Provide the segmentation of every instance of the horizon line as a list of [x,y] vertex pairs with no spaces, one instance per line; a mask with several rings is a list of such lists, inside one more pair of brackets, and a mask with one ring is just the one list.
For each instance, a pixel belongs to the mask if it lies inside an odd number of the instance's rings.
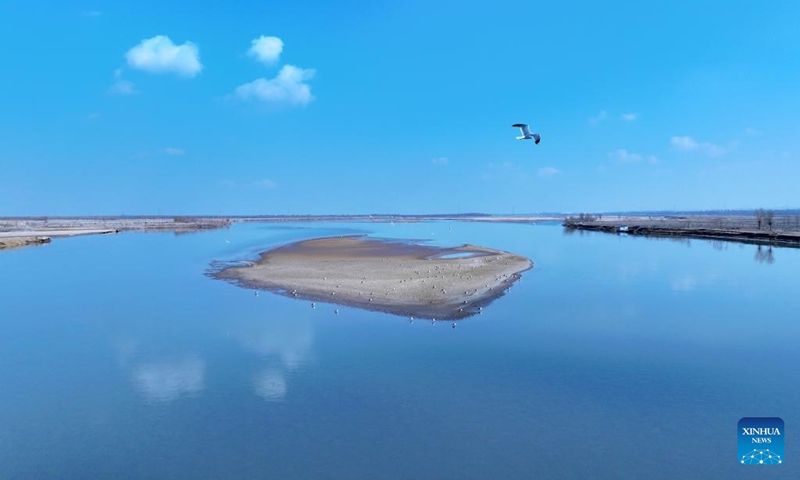
[[[629,210],[595,211],[588,210],[559,212],[501,213],[470,212],[462,213],[348,213],[334,214],[330,213],[318,214],[309,213],[297,214],[154,214],[99,214],[77,215],[20,215],[0,216],[0,220],[11,220],[28,219],[32,220],[53,219],[93,219],[126,218],[136,219],[149,218],[230,218],[234,219],[312,217],[356,217],[361,218],[380,217],[384,218],[393,217],[408,217],[421,218],[425,217],[440,218],[464,217],[563,217],[574,214],[585,213],[609,215],[679,214],[743,213],[754,213],[760,208],[739,208],[735,209],[664,210]],[[800,208],[771,209],[776,213],[800,213]]]

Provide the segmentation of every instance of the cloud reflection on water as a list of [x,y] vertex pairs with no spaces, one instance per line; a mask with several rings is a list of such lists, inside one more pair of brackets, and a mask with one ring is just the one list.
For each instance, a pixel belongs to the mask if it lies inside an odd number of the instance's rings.
[[265,322],[243,328],[236,337],[239,342],[244,349],[263,357],[279,359],[283,366],[289,370],[294,370],[306,363],[310,355],[313,342],[313,332],[308,324],[293,322]]
[[188,357],[183,359],[173,361],[148,363],[135,368],[133,372],[133,380],[138,390],[148,401],[156,403],[167,403],[184,396],[193,396],[203,390],[205,383],[205,363],[197,357]]
[[273,368],[266,368],[256,375],[253,380],[253,387],[256,394],[267,401],[277,401],[281,400],[285,397],[287,390],[287,384],[283,373],[281,370]]
[[252,387],[256,395],[270,402],[279,401],[285,398],[288,390],[287,374],[302,368],[310,361],[312,355],[313,337],[313,331],[310,325],[300,319],[292,319],[292,321],[275,321],[271,320],[248,325],[238,330],[235,337],[244,350],[260,356],[266,366],[252,377]]

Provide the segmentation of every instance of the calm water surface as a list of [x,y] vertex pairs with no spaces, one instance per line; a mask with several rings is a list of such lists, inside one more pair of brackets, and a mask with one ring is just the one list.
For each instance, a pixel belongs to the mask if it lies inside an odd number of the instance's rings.
[[[136,234],[56,240],[50,245],[0,253],[0,478],[5,479],[222,479],[408,479],[565,478],[622,479],[799,478],[800,467],[800,251],[698,241],[680,242],[598,234],[564,234],[560,226],[431,222],[408,224],[252,224],[192,235]],[[457,327],[325,304],[312,309],[308,302],[242,289],[203,275],[211,262],[250,258],[262,249],[305,238],[352,233],[427,240],[444,247],[470,243],[526,254],[535,264],[509,292],[478,315],[459,322]],[[737,421],[744,416],[780,416],[786,423],[786,456],[782,466],[744,466],[737,464]]]

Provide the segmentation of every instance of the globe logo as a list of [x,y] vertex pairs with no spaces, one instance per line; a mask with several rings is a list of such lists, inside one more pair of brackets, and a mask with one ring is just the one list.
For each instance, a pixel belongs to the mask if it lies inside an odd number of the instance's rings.
[[782,463],[781,456],[769,450],[754,450],[742,456],[741,461],[742,464],[758,465],[759,464],[768,464],[773,465]]

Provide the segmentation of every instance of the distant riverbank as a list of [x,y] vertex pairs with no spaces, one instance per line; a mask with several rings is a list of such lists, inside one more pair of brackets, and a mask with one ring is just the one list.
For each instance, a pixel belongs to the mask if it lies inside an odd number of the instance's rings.
[[795,247],[800,248],[800,218],[789,216],[771,218],[768,225],[763,219],[749,216],[711,216],[695,215],[693,216],[667,217],[639,216],[595,217],[588,216],[567,218],[562,225],[568,230],[597,231],[618,234],[658,237],[692,238],[718,240],[752,244]]
[[[453,221],[507,223],[523,223],[532,224],[544,221],[562,220],[564,216],[541,215],[444,214],[419,215],[369,214],[365,215],[267,215],[245,216],[103,216],[81,217],[0,217],[0,238],[21,237],[43,237],[50,238],[82,235],[130,232],[171,232],[177,235],[217,229],[226,228],[236,223],[341,222],[410,223],[429,221]],[[15,247],[36,243],[24,243],[13,241]],[[2,245],[12,245],[10,240],[0,244],[0,248],[9,248]]]
[[473,214],[426,214],[422,215],[392,214],[322,215],[265,215],[223,216],[98,216],[76,217],[0,217],[0,231],[23,230],[36,230],[48,228],[91,228],[116,229],[120,231],[187,230],[195,230],[211,228],[219,228],[242,222],[271,223],[302,222],[369,222],[382,223],[399,222],[450,221],[517,223],[533,223],[545,221],[557,221],[565,219],[563,215],[496,215],[475,213]]

